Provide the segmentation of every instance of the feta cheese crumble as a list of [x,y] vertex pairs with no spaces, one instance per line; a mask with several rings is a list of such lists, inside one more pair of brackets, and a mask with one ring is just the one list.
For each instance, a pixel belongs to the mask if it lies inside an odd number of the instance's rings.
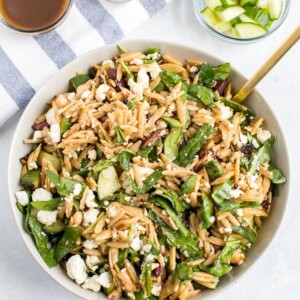
[[138,65],[138,66],[143,64],[143,60],[141,59],[132,59],[134,60],[130,61],[130,65]]
[[15,194],[16,197],[18,202],[19,203],[23,206],[25,206],[29,203],[29,199],[28,195],[26,191],[17,191]]
[[130,246],[133,250],[138,252],[139,251],[142,249],[143,245],[143,242],[138,236],[134,238],[133,239],[130,245]]
[[149,77],[147,73],[147,69],[144,67],[143,67],[139,70],[137,78],[137,84],[141,86],[144,89],[149,87]]
[[97,209],[91,208],[89,210],[83,213],[84,219],[83,225],[87,227],[88,226],[96,221],[98,214],[99,216],[99,211]]
[[83,259],[82,259],[80,255],[77,254],[70,257],[66,264],[67,273],[69,277],[77,282],[77,284],[80,284],[84,283],[88,276],[86,272],[86,266]]
[[97,157],[97,153],[95,149],[88,151],[88,158],[91,160],[95,160]]
[[52,124],[50,127],[49,135],[52,140],[53,143],[56,143],[60,142],[61,138],[60,125],[58,124]]
[[271,139],[271,135],[270,131],[266,130],[259,130],[257,134],[257,138],[259,141],[259,142],[263,143],[267,141],[270,137]]
[[156,63],[158,62],[154,62],[152,63],[147,66],[147,70],[150,74],[151,78],[154,79],[158,76],[161,71],[162,73],[162,71],[158,64]]
[[244,192],[238,188],[236,189],[232,189],[230,192],[230,197],[235,199],[242,195],[243,193],[244,195]]
[[102,66],[107,67],[113,69],[115,68],[115,63],[111,60],[106,60],[102,62]]
[[43,188],[39,188],[35,190],[32,194],[32,200],[33,202],[38,201],[47,201],[52,199],[52,194],[45,189]]
[[156,284],[154,285],[153,285],[151,290],[151,294],[157,297],[160,295],[162,287],[161,285]]
[[194,73],[198,72],[199,69],[195,66],[193,66],[190,68],[190,72]]
[[95,97],[98,101],[102,101],[105,100],[106,96],[106,93],[109,91],[110,87],[105,83],[102,84],[98,86],[100,87],[97,88]]
[[49,125],[57,124],[58,123],[56,119],[55,112],[54,108],[50,108],[46,114],[46,120]]
[[86,265],[93,271],[97,271],[95,270],[99,267],[98,266],[97,264],[101,261],[100,260],[97,256],[91,255],[87,255],[86,260]]
[[56,221],[58,212],[57,210],[52,211],[48,211],[40,210],[37,214],[37,220],[41,223],[45,225],[50,225],[54,223]]
[[90,90],[86,90],[81,94],[81,98],[84,99],[88,98],[89,94],[90,96],[91,91]]
[[135,82],[131,77],[128,81],[128,86],[129,86],[131,91],[135,94],[137,100],[139,100],[139,101],[143,99],[143,87]]
[[80,194],[82,187],[83,186],[79,183],[76,183],[74,186],[73,191],[73,195],[76,196]]
[[83,247],[89,250],[90,250],[98,248],[98,244],[96,243],[92,240],[85,240],[83,243]]
[[36,130],[35,132],[34,130],[33,139],[35,141],[37,140],[45,137],[44,131],[42,130]]
[[97,280],[101,286],[103,286],[105,288],[109,288],[112,281],[112,277],[110,273],[108,272],[104,272],[102,273],[101,273]]
[[95,275],[91,277],[86,279],[86,280],[82,286],[82,288],[88,290],[86,289],[91,290],[95,292],[99,292],[101,288],[101,286],[98,282],[98,280],[97,282],[98,277],[99,276]]
[[92,208],[98,207],[98,204],[94,201],[95,197],[95,196],[92,190],[89,189],[87,194],[85,202],[87,207]]
[[218,107],[221,112],[222,116],[222,120],[226,120],[231,118],[233,115],[233,111],[229,108],[231,107],[226,106],[221,102],[219,101],[215,103]]
[[257,174],[248,174],[247,176],[250,188],[257,189],[258,187],[258,185],[256,183],[257,178],[258,180],[259,175]]

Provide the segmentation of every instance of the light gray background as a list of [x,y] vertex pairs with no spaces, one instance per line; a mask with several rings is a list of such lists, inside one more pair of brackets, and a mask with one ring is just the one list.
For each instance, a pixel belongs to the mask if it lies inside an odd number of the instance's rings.
[[[237,281],[220,297],[215,300],[241,299],[250,300],[270,299],[275,300],[283,299],[288,300],[300,299],[300,261],[299,257],[300,239],[299,233],[300,229],[299,215],[300,207],[300,127],[300,43],[297,44],[278,64],[259,85],[259,90],[271,104],[284,132],[288,146],[292,170],[291,177],[291,190],[288,207],[285,218],[278,235],[272,245],[255,266],[242,278]],[[258,68],[299,23],[300,1],[294,0],[288,18],[280,28],[271,36],[263,41],[248,45],[229,44],[213,36],[200,26],[194,14],[191,1],[185,0],[173,0],[168,6],[142,26],[130,34],[127,38],[151,38],[178,42],[198,48],[231,63],[239,71],[248,77]],[[47,275],[34,261],[22,240],[14,221],[8,197],[7,184],[7,163],[10,143],[20,112],[0,128],[0,174],[1,178],[0,193],[0,229],[1,235],[0,258],[0,300],[28,299],[33,300],[72,299],[80,299],[63,288]]]

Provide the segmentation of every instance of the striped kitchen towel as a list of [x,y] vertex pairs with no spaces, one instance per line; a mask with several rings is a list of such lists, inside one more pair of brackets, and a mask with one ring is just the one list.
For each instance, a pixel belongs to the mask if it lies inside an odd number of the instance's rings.
[[133,0],[121,3],[115,3],[104,0],[74,0],[74,4],[68,17],[63,24],[53,31],[39,36],[27,36],[19,34],[9,29],[0,22],[0,126],[17,111],[25,107],[36,91],[40,89],[55,72],[74,59],[78,56],[94,48],[117,41],[118,40],[152,16],[165,6],[170,0]]

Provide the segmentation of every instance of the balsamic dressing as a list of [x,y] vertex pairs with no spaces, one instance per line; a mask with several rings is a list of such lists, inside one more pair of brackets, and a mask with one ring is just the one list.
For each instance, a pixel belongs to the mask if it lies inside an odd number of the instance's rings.
[[70,0],[0,0],[0,14],[3,19],[10,25],[16,28],[26,31],[35,31],[47,28],[54,24],[63,16],[65,12],[68,7]]

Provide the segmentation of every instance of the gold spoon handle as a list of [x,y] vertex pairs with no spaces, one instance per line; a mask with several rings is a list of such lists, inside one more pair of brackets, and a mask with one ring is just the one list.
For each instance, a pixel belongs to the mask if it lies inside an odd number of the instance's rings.
[[287,39],[270,57],[261,67],[246,83],[240,90],[233,98],[234,101],[238,102],[242,102],[252,91],[255,87],[260,81],[276,64],[282,57],[300,38],[300,26],[298,26],[295,30]]

